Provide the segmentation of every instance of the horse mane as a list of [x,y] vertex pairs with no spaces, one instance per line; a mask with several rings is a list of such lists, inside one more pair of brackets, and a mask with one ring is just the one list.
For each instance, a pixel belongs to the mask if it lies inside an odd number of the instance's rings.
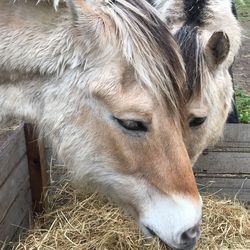
[[183,90],[185,79],[185,73],[181,55],[180,57],[178,46],[164,23],[160,20],[152,6],[143,0],[133,1],[135,0],[118,0],[116,1],[109,1],[109,6],[113,13],[112,15],[116,25],[117,33],[120,39],[124,55],[128,62],[132,65],[135,70],[137,79],[151,89],[156,95],[158,97],[163,94],[165,99],[175,112],[179,104],[184,100],[183,95]]
[[[106,41],[111,28],[120,50],[127,63],[134,69],[136,80],[143,86],[151,90],[161,104],[166,103],[172,109],[173,113],[178,113],[183,109],[184,105],[185,77],[185,71],[183,62],[179,50],[179,48],[165,24],[159,17],[155,9],[145,0],[95,0],[91,1],[77,0],[35,0],[37,3],[42,2],[47,2],[56,9],[65,8],[65,3],[73,12],[75,16],[75,9],[82,11],[81,15],[89,16],[93,15],[93,20],[97,20],[98,25],[103,25],[102,29],[103,33],[95,27],[92,29],[96,32],[95,37]],[[105,25],[105,21],[102,22],[101,18],[108,18],[111,22],[113,27],[109,27],[109,25]],[[79,23],[75,20],[79,28]]]
[[204,66],[205,62],[203,50],[200,37],[199,37],[198,26],[194,26],[184,25],[175,35],[177,42],[179,45],[182,52],[183,60],[184,60],[187,77],[188,94],[187,99],[191,98],[194,94],[200,94],[202,89],[202,83],[207,81],[203,78],[207,75],[205,74],[206,70]]
[[[173,113],[178,114],[182,111],[184,106],[185,72],[184,65],[179,50],[179,48],[172,35],[162,20],[160,20],[156,11],[149,3],[144,0],[107,0],[99,1],[98,0],[87,3],[97,13],[99,20],[103,15],[109,18],[115,28],[115,34],[121,51],[126,61],[134,69],[136,80],[143,86],[151,90],[161,104],[166,103],[173,112]],[[111,32],[105,30],[110,28],[105,26],[105,22],[103,22],[105,35]],[[69,5],[74,4],[81,1],[68,1]],[[58,0],[54,0],[54,5],[58,4]]]

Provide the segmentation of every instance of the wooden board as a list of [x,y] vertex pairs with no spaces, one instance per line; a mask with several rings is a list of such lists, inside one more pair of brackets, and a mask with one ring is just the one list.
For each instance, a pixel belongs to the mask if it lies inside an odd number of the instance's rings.
[[243,142],[250,143],[250,133],[249,128],[250,130],[250,124],[227,124],[224,133],[224,139],[223,141],[241,142]]
[[250,150],[248,153],[242,152],[226,152],[227,148],[226,147],[225,151],[215,152],[217,151],[211,151],[206,155],[202,155],[198,160],[196,164],[194,169],[196,173],[219,174],[217,173],[224,174],[237,174],[250,175]]
[[[30,229],[30,225],[32,225],[32,222],[33,218],[29,210],[28,210],[26,214],[20,223],[20,224],[17,228],[16,226],[16,230],[11,240],[13,242],[18,241],[19,238],[21,234],[25,232],[26,231],[28,230],[26,229]],[[31,200],[28,200],[28,202],[31,202]]]
[[12,240],[15,236],[25,228],[28,228],[31,224],[32,207],[28,166],[28,162],[26,152],[26,146],[23,125],[22,125],[13,131],[7,131],[5,134],[1,133],[0,150],[0,241],[5,241]]
[[27,184],[21,188],[16,198],[9,209],[8,210],[4,218],[1,220],[0,225],[0,241],[8,241],[12,240],[16,233],[19,228],[22,227],[22,224],[27,215],[31,216],[31,211],[29,204],[31,205],[31,196],[29,191],[30,189],[28,184],[26,183]]
[[27,164],[27,158],[23,157],[21,162],[16,166],[11,174],[4,183],[1,187],[0,192],[0,225],[2,220],[6,215],[8,211],[18,195],[23,186],[25,186],[29,185],[29,176]]
[[234,199],[235,198],[245,202],[249,202],[250,200],[250,179],[249,177],[243,178],[236,176],[221,176],[223,175],[216,176],[212,176],[206,175],[208,176],[198,176],[197,180],[198,186],[201,192],[212,193],[217,193],[215,194],[226,196]]
[[6,179],[11,173],[16,166],[17,166],[19,162],[24,156],[26,152],[25,140],[23,128],[22,126],[13,131],[12,130],[11,136],[9,131],[8,133],[7,140],[1,142],[0,147],[0,188]]
[[45,153],[45,147],[43,141],[38,136],[37,132],[31,124],[25,124],[24,128],[26,141],[27,153],[29,170],[31,190],[32,196],[33,211],[37,213],[43,212],[46,205],[46,194],[48,185],[47,174],[47,165]]
[[201,191],[216,193],[234,198],[236,197],[243,201],[250,202],[250,125],[244,124],[227,124],[224,134],[224,138],[215,146],[208,149],[206,153],[199,158],[194,167],[195,175]]

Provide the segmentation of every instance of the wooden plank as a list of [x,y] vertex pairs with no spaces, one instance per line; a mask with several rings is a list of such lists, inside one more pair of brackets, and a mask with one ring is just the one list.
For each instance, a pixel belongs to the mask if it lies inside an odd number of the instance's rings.
[[220,175],[209,175],[199,176],[200,175],[196,176],[197,182],[198,184],[208,188],[211,186],[219,188],[230,188],[239,190],[242,186],[245,189],[250,189],[250,174],[249,176],[245,176],[242,178],[236,175],[228,176],[229,175],[224,176]]
[[[12,242],[14,242],[18,240],[22,235],[21,234],[28,230],[28,228],[29,230],[32,224],[32,216],[31,211],[27,210],[27,212],[24,217],[19,226],[17,227],[15,232],[12,238],[11,239]],[[31,203],[31,198],[30,200]],[[30,196],[31,197],[31,193]]]
[[213,147],[208,149],[205,154],[201,155],[194,167],[194,173],[221,174],[250,174],[250,124],[227,124],[225,131],[225,135],[223,140]]
[[213,147],[209,147],[208,151],[214,152],[221,151],[224,149],[226,151],[234,151],[234,150],[238,151],[242,149],[248,151],[246,152],[250,152],[250,124],[227,124],[224,131],[224,135],[222,139],[214,146]]
[[6,141],[1,145],[0,150],[0,174],[1,172],[0,179],[0,188],[2,184],[6,179],[14,168],[19,162],[26,152],[25,139],[24,135],[23,126],[21,126],[14,131],[13,131],[12,135],[8,136],[7,141]]
[[233,198],[237,197],[240,200],[250,202],[250,124],[227,124],[225,130],[223,139],[216,145],[208,149],[205,154],[201,155],[194,167],[194,170],[198,184],[200,188],[201,192],[217,193],[221,195]]
[[224,137],[223,141],[246,142],[250,143],[250,124],[227,124],[224,133]]
[[226,141],[222,141],[224,142],[220,142],[213,147],[210,147],[208,150],[208,152],[239,152],[250,153],[250,142],[236,142],[232,141],[228,142]]
[[6,215],[9,209],[12,205],[18,195],[18,194],[21,188],[25,186],[30,185],[29,180],[29,176],[28,167],[27,156],[23,157],[21,162],[15,167],[11,174],[0,188],[0,223]]
[[236,176],[230,176],[232,177],[226,176],[227,177],[220,176],[212,177],[208,175],[208,176],[199,177],[195,178],[197,179],[198,186],[201,192],[211,193],[215,193],[219,195],[240,199],[241,201],[245,201],[249,202],[250,200],[250,177],[240,178]]
[[211,174],[209,173],[234,174],[250,174],[250,153],[234,152],[209,152],[209,153],[205,155],[201,155],[194,167],[194,172],[197,173],[206,173]]
[[12,239],[12,238],[15,234],[17,229],[27,215],[27,213],[31,213],[31,208],[30,206],[31,202],[31,198],[29,184],[26,184],[19,192],[19,193],[12,205],[9,209],[6,215],[3,219],[0,224],[0,241],[8,241]]
[[2,131],[0,134],[0,147],[1,149],[3,145],[13,133],[14,130],[10,130],[6,131],[3,133]]
[[31,190],[32,196],[33,210],[39,213],[43,211],[46,206],[46,198],[45,200],[47,189],[48,184],[47,173],[47,169],[44,145],[43,141],[40,139],[38,139],[38,135],[31,124],[25,124],[24,128],[25,132],[27,152],[28,161],[30,177]]

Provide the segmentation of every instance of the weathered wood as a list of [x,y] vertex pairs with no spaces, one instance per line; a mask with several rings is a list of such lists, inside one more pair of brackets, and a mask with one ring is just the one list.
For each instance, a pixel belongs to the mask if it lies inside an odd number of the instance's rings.
[[38,140],[38,136],[32,125],[28,124],[25,124],[25,132],[27,152],[28,161],[30,178],[31,189],[32,197],[33,210],[39,213],[43,211],[46,204],[45,196],[47,189],[48,184],[47,175],[46,157],[45,156],[44,144],[42,140]]
[[[29,229],[31,224],[32,224],[32,215],[30,211],[27,211],[27,212],[24,217],[22,221],[21,221],[19,226],[17,227],[15,232],[11,240],[13,242],[17,241],[21,235],[21,234]],[[31,199],[30,200],[31,202]]]
[[230,141],[222,141],[213,147],[210,147],[208,151],[211,152],[239,152],[250,153],[250,142],[246,142]]
[[[19,193],[21,189],[29,184],[29,178],[28,165],[26,155],[23,157],[21,161],[14,169],[1,187],[0,192],[0,224],[8,212],[8,211],[12,205]],[[30,206],[32,204],[28,205],[26,206]]]
[[[40,159],[41,173],[42,183],[43,191],[43,195],[46,195],[48,187],[48,175],[47,173],[48,169],[46,157],[46,153],[45,144],[43,139],[40,139],[38,142],[38,146]],[[44,199],[44,204],[45,208],[47,206],[45,196]]]
[[228,124],[225,129],[223,141],[221,141],[213,147],[208,149],[207,153],[201,156],[198,160],[194,167],[194,171],[197,173],[205,173],[210,174],[214,173],[229,174],[250,174],[250,125],[244,124]]
[[14,131],[13,131],[11,135],[8,135],[7,140],[1,143],[0,148],[0,187],[11,173],[12,171],[17,165],[25,154],[26,152],[25,139],[23,130],[23,126],[21,126]]
[[0,133],[0,147],[1,149],[3,145],[13,133],[14,130],[7,130],[9,131],[1,132]]
[[203,185],[204,188],[211,186],[213,186],[219,188],[226,188],[224,187],[230,188],[234,188],[238,190],[241,188],[250,190],[250,179],[246,176],[242,177],[242,178],[236,175],[202,175],[204,176],[199,175],[197,176],[196,174],[196,178],[198,179],[197,183],[200,185],[200,189]]
[[8,241],[12,239],[16,232],[22,223],[22,222],[27,215],[27,212],[29,215],[31,210],[29,204],[31,204],[31,200],[30,189],[29,183],[25,183],[27,184],[21,189],[20,189],[18,194],[16,198],[9,209],[8,210],[5,216],[2,220],[0,224],[0,241]]
[[250,176],[241,178],[236,176],[217,176],[213,177],[209,175],[205,175],[203,176],[197,176],[197,180],[198,186],[201,192],[205,192],[214,193],[221,195],[239,199],[242,201],[250,202]]
[[209,148],[206,153],[199,158],[194,167],[194,171],[201,190],[206,192],[222,194],[232,198],[236,197],[241,200],[250,202],[250,125],[242,124],[228,124],[226,127],[223,140],[213,147]]
[[249,134],[250,128],[250,124],[227,124],[224,133],[224,137],[223,141],[243,142],[245,142],[249,143],[250,141],[250,132]]
[[200,157],[195,165],[194,170],[197,173],[208,173],[235,174],[249,174],[250,176],[250,152],[248,153],[236,152],[212,152],[210,151],[207,155],[203,155]]
[[13,239],[19,233],[31,225],[32,207],[28,166],[28,162],[26,152],[26,145],[23,124],[13,131],[10,130],[0,134],[0,241],[8,241]]

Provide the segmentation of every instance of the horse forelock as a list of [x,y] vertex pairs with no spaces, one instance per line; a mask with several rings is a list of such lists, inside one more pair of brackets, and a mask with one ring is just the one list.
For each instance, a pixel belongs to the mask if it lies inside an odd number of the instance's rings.
[[210,0],[183,0],[184,6],[184,11],[187,20],[186,23],[190,23],[201,26],[202,25],[203,25],[205,20],[208,19],[209,15],[209,12],[208,12],[206,7],[209,5]]
[[203,82],[206,82],[204,78],[206,74],[205,73],[206,71],[204,67],[204,58],[202,44],[199,35],[199,30],[197,26],[196,27],[187,25],[184,25],[175,35],[177,42],[181,49],[186,71],[187,77],[188,94],[187,98],[193,97],[194,93],[198,94],[201,93],[202,85]]
[[[115,34],[118,46],[128,64],[134,68],[136,80],[141,83],[142,86],[146,86],[156,97],[161,104],[168,105],[173,114],[179,114],[183,109],[184,105],[185,77],[185,70],[182,58],[179,51],[179,48],[170,32],[162,20],[160,20],[156,11],[147,1],[141,0],[94,0],[89,3],[109,17],[115,28],[117,34]],[[62,0],[51,0],[56,8]]]
[[108,1],[110,16],[114,20],[119,40],[123,54],[128,63],[133,67],[136,75],[136,79],[143,85],[150,89],[155,95],[158,101],[167,103],[173,113],[179,114],[184,106],[183,99],[185,88],[185,70],[183,64],[182,58],[180,55],[178,46],[164,23],[159,18],[150,4],[145,1],[124,0]]

